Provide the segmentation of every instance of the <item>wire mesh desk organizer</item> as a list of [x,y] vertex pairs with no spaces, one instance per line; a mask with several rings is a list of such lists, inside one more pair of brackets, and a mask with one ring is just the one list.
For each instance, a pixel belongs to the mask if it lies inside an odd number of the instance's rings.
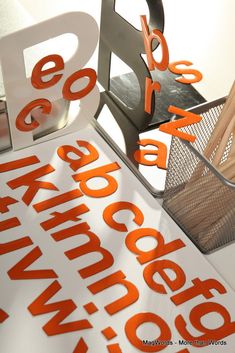
[[163,201],[163,206],[172,217],[195,244],[203,253],[209,253],[235,240],[235,81],[227,99],[223,98],[217,100],[209,103],[203,104],[191,110],[194,113],[202,116],[202,120],[198,123],[181,129],[181,131],[194,135],[197,138],[193,144],[175,137],[173,139],[170,153],[166,184]]

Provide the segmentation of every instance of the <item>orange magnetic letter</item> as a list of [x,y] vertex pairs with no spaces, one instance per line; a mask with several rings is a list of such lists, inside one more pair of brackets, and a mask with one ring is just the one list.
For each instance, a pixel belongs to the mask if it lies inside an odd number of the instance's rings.
[[[158,260],[147,265],[145,268],[143,273],[145,281],[150,288],[155,291],[162,294],[167,294],[167,292],[165,288],[162,284],[156,282],[154,279],[155,274],[158,273],[172,291],[175,291],[179,289],[185,284],[186,278],[185,274],[183,270],[179,265],[172,261],[168,260]],[[169,270],[173,271],[175,275],[175,279],[171,279],[167,274],[165,270]]]
[[83,196],[83,194],[78,189],[74,189],[74,190],[69,191],[62,194],[49,199],[45,200],[33,205],[34,209],[38,212],[42,212],[43,211],[59,205]]
[[[145,51],[147,55],[148,66],[150,71],[155,69],[156,68],[161,71],[165,71],[167,69],[169,62],[169,52],[167,43],[165,38],[163,34],[160,30],[154,28],[151,34],[149,34],[149,29],[147,23],[146,16],[141,16],[141,24],[144,37],[144,39]],[[152,51],[152,44],[153,40],[157,40],[161,45],[162,51],[162,58],[161,62],[158,62],[154,59]]]
[[40,178],[48,174],[52,173],[55,169],[49,164],[46,165],[41,167],[33,171],[23,175],[19,177],[8,182],[7,181],[7,185],[12,189],[16,189],[22,186],[28,186],[28,188],[24,195],[23,195],[22,199],[26,205],[29,205],[39,190],[41,189],[58,190],[58,188],[52,183],[44,181],[40,181],[36,178]]
[[25,271],[25,269],[32,265],[34,262],[42,256],[42,253],[39,247],[35,247],[34,249],[30,251],[27,255],[8,271],[8,273],[9,277],[13,280],[44,279],[52,278],[56,278],[58,277],[56,273],[52,270],[51,269],[41,270],[31,270]]
[[156,82],[153,82],[150,78],[146,77],[145,88],[145,112],[148,112],[146,113],[151,114],[152,112],[152,106],[153,92],[156,91],[159,93],[161,89],[161,87],[160,83]]
[[129,202],[116,202],[106,207],[103,213],[103,218],[107,225],[111,227],[111,228],[121,232],[125,232],[128,231],[128,230],[125,224],[116,222],[113,218],[113,215],[120,211],[124,210],[128,210],[132,212],[134,216],[133,222],[140,226],[143,224],[144,220],[144,216],[141,210],[135,205]]
[[[95,70],[94,70],[90,68],[86,68],[78,71],[74,73],[66,80],[62,91],[64,99],[71,100],[77,100],[81,99],[89,93],[91,92],[94,87],[96,83],[97,77]],[[86,87],[80,90],[81,91],[73,92],[71,91],[71,87],[74,82],[83,77],[87,77],[89,78],[89,82]]]
[[[43,89],[48,88],[54,85],[61,79],[62,75],[63,74],[58,74],[53,76],[50,80],[46,81],[42,81],[42,77],[45,76],[50,75],[54,73],[64,69],[64,63],[63,59],[60,55],[54,54],[45,57],[40,60],[34,67],[33,72],[32,70],[31,81],[32,85],[37,89]],[[47,69],[43,70],[43,66],[49,63],[49,62],[53,62],[55,64],[54,67]]]
[[168,346],[163,344],[157,345],[148,345],[144,344],[143,340],[137,336],[137,331],[140,326],[147,323],[151,323],[155,324],[160,331],[160,336],[154,340],[159,341],[170,341],[171,337],[171,331],[169,327],[165,321],[159,316],[153,313],[149,312],[143,312],[145,313],[140,313],[133,316],[128,320],[125,326],[125,332],[128,339],[131,344],[136,348],[142,352],[158,352],[163,350]]
[[48,220],[43,222],[40,224],[42,228],[46,231],[56,227],[57,226],[66,222],[71,221],[76,222],[82,219],[77,217],[89,211],[89,208],[84,204],[80,204],[82,205],[75,206],[75,207],[64,212],[56,212],[50,213],[53,217]]
[[171,105],[168,109],[168,111],[172,113],[177,115],[184,116],[184,118],[176,120],[166,123],[162,124],[159,128],[159,131],[161,131],[171,135],[176,136],[182,139],[186,140],[190,142],[194,142],[196,138],[195,136],[186,133],[178,130],[176,129],[181,128],[197,123],[199,123],[202,119],[202,117],[193,113],[184,110]]
[[14,199],[14,198],[7,196],[9,197],[0,197],[0,213],[5,213],[9,211],[8,205],[9,206],[18,202],[19,201]]
[[[136,230],[129,233],[126,238],[126,245],[129,250],[134,253],[138,255],[137,259],[141,265],[152,260],[156,259],[169,253],[173,252],[186,246],[181,239],[177,239],[172,241],[166,244],[164,239],[161,233],[156,230],[152,228],[144,228]],[[153,250],[143,251],[138,248],[136,243],[140,239],[148,236],[152,237],[157,240],[157,245]]]
[[78,271],[82,278],[86,278],[103,271],[109,268],[113,265],[114,261],[112,254],[107,250],[101,247],[101,243],[99,237],[91,231],[89,225],[85,222],[79,224],[66,229],[61,230],[55,233],[51,234],[52,238],[56,241],[60,241],[74,236],[79,236],[79,240],[82,235],[84,235],[90,239],[86,243],[65,252],[68,259],[72,260],[84,255],[96,252],[102,256],[102,259],[88,266],[84,267]]
[[0,244],[0,255],[3,255],[10,252],[15,251],[19,249],[21,249],[28,246],[32,245],[33,243],[30,237],[24,237],[19,239],[5,243]]
[[13,170],[18,169],[31,165],[41,162],[40,161],[35,155],[31,155],[33,156],[23,158],[21,159],[10,161],[9,162],[0,164],[0,173],[7,172]]
[[0,323],[3,323],[9,316],[4,310],[0,309]]
[[118,343],[114,344],[116,343],[108,345],[107,346],[108,352],[111,353],[123,353],[123,352]]
[[[156,166],[161,169],[166,169],[167,153],[167,146],[163,143],[155,140],[149,139],[144,139],[139,141],[138,140],[138,145],[143,146],[145,147],[149,145],[154,146],[158,148],[158,150],[139,150],[135,151],[134,156],[135,160],[140,164],[147,166]],[[148,155],[153,155],[158,157],[155,160],[151,161],[144,157]]]
[[181,83],[188,84],[194,83],[198,82],[202,80],[203,76],[198,70],[192,69],[183,68],[177,67],[182,65],[189,66],[193,65],[193,63],[189,61],[181,60],[183,61],[178,61],[171,63],[170,63],[168,67],[170,71],[176,74],[185,74],[192,75],[195,77],[193,78],[186,78],[184,75],[175,79],[177,81]]
[[29,305],[28,309],[32,315],[36,316],[53,312],[57,312],[43,327],[43,329],[48,336],[56,335],[92,328],[92,326],[88,320],[80,320],[71,322],[61,323],[75,311],[77,307],[75,303],[70,299],[54,302],[46,303],[61,290],[61,286],[57,280],[56,280],[42,293],[40,295],[33,303]]
[[135,285],[133,284],[129,281],[125,280],[126,276],[125,275],[122,271],[118,271],[92,284],[87,287],[90,291],[91,293],[96,294],[112,286],[116,285],[120,285],[124,286],[127,290],[128,293],[119,299],[110,304],[109,304],[105,306],[105,310],[111,315],[112,315],[124,309],[132,304],[137,301],[139,297],[139,293]]
[[176,294],[176,295],[171,297],[172,302],[173,301],[175,305],[180,305],[202,294],[204,298],[209,299],[214,297],[213,293],[211,293],[212,288],[218,292],[218,293],[223,294],[227,293],[226,289],[225,288],[221,283],[214,279],[209,279],[202,281],[198,278],[196,278],[192,280],[193,286],[191,287],[186,289],[180,293]]
[[18,226],[21,225],[21,224],[18,218],[17,217],[13,217],[11,218],[10,218],[0,222],[0,232],[5,231],[7,230]]
[[[189,317],[191,325],[200,332],[202,332],[202,335],[198,337],[192,335],[187,329],[188,324],[181,315],[178,315],[175,320],[175,325],[180,334],[184,339],[188,341],[192,341],[192,345],[196,347],[201,347],[209,345],[210,340],[217,341],[235,333],[235,322],[231,322],[231,317],[228,311],[220,304],[213,302],[204,302],[194,307],[190,313]],[[220,319],[219,322],[220,326],[216,328],[206,328],[202,322],[202,319],[205,315],[213,313],[219,314],[223,320],[222,325]],[[205,341],[203,346],[202,342],[196,343],[199,341]]]
[[[57,153],[60,158],[64,161],[68,163],[69,163],[70,168],[74,171],[76,171],[83,166],[87,165],[98,159],[99,157],[98,151],[96,150],[94,146],[89,143],[90,142],[78,140],[76,142],[79,147],[83,147],[87,149],[89,153],[90,154],[85,154],[81,151],[75,147],[70,145],[65,145],[58,148]],[[80,157],[76,159],[71,158],[71,154],[75,154],[73,155]]]
[[81,338],[75,348],[73,352],[71,353],[87,353],[89,348],[83,338]]
[[[118,188],[118,184],[114,177],[111,176],[106,173],[109,173],[120,169],[120,166],[115,162],[110,164],[90,170],[88,171],[73,175],[73,179],[77,182],[80,182],[80,188],[82,192],[88,196],[95,197],[95,198],[104,197],[108,196],[114,193],[117,189]],[[98,188],[91,189],[87,184],[87,182],[94,178],[101,178],[106,180],[108,184],[108,185],[105,186],[101,188],[96,189]]]
[[32,110],[36,108],[40,108],[42,109],[42,113],[46,114],[50,114],[52,107],[52,105],[50,101],[46,99],[41,98],[33,101],[27,104],[21,111],[18,115],[15,122],[16,128],[21,131],[26,132],[31,131],[37,128],[40,124],[35,120],[28,124],[25,120]]

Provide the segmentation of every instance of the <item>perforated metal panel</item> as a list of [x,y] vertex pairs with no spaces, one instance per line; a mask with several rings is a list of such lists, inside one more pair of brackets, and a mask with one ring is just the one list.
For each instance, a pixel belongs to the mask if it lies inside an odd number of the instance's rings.
[[[193,109],[191,111],[202,116],[203,118],[200,123],[182,128],[181,131],[197,136],[195,143],[189,143],[176,137],[173,138],[170,154],[164,197],[163,206],[171,216],[202,252],[206,253],[210,252],[235,240],[235,184],[226,179],[219,171],[212,166],[211,162],[218,146],[216,146],[209,160],[203,157],[203,153],[218,119],[226,98],[204,104]],[[234,136],[231,134],[225,150],[220,162],[220,166],[227,160]]]

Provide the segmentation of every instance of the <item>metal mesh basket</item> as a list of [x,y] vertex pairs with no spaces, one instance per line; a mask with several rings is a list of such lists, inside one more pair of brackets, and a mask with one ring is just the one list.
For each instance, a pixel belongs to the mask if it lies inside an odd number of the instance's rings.
[[[195,107],[191,111],[202,116],[203,118],[200,123],[182,128],[181,131],[196,136],[196,140],[193,144],[175,137],[172,140],[165,190],[163,200],[163,206],[166,210],[176,222],[203,253],[208,253],[234,240],[235,240],[235,184],[226,179],[219,171],[212,166],[211,162],[218,146],[214,150],[209,161],[203,156],[203,152],[206,147],[224,104],[226,98],[221,99]],[[233,134],[231,134],[224,153],[219,164],[223,163],[227,160],[233,138]]]

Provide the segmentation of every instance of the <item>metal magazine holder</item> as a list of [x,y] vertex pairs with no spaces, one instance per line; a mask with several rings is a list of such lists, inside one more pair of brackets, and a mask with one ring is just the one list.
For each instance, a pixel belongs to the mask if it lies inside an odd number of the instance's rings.
[[[102,0],[99,53],[98,70],[98,80],[105,90],[101,95],[100,105],[95,117],[97,120],[104,105],[107,105],[116,121],[121,129],[126,143],[126,155],[123,153],[108,135],[107,132],[98,125],[98,129],[105,139],[127,164],[132,171],[142,182],[157,198],[163,194],[157,190],[152,190],[151,186],[143,176],[137,170],[138,165],[133,156],[134,152],[138,149],[137,141],[139,140],[139,133],[147,128],[152,118],[153,114],[149,114],[144,111],[145,97],[145,81],[146,77],[152,78],[145,62],[141,55],[145,53],[144,43],[141,31],[135,28],[115,11],[115,0]],[[163,33],[164,23],[164,14],[162,0],[146,0],[149,9],[150,17],[149,28],[159,28]],[[116,55],[132,69],[134,73],[120,76],[110,79],[111,56],[112,52]],[[135,107],[129,108],[127,101],[134,99]],[[160,43],[154,43],[153,51],[157,48]],[[154,112],[155,104],[154,99],[152,102],[152,112]]]
[[[203,253],[209,253],[235,240],[235,184],[227,179],[211,164],[211,160],[206,159],[203,155],[203,152],[206,147],[224,104],[226,98],[222,98],[202,105],[189,110],[204,117],[200,123],[182,128],[181,131],[197,136],[195,143],[190,143],[175,137],[173,138],[170,153],[165,190],[164,195],[163,207],[194,243]],[[220,165],[227,161],[233,142],[234,136],[231,134],[223,155],[220,161]]]
[[[102,0],[99,53],[98,70],[98,80],[105,90],[101,95],[100,105],[95,117],[97,120],[105,104],[108,107],[121,130],[126,144],[126,154],[123,153],[109,136],[105,126],[102,128],[97,123],[97,127],[105,139],[127,164],[150,192],[157,198],[162,198],[163,192],[154,188],[142,174],[138,171],[138,164],[133,157],[134,153],[140,147],[137,143],[140,133],[158,127],[163,123],[170,120],[172,116],[168,111],[168,106],[173,103],[184,108],[189,108],[205,101],[203,97],[190,85],[186,85],[180,84],[175,82],[176,75],[172,74],[169,70],[163,72],[154,70],[150,72],[144,60],[141,55],[145,53],[144,42],[142,32],[135,28],[115,11],[115,6],[116,0]],[[146,0],[149,10],[150,17],[149,25],[150,31],[155,28],[163,32],[164,28],[164,12],[162,0]],[[145,83],[146,77],[150,78],[154,81],[160,82],[162,87],[161,92],[156,94],[152,101],[151,114],[145,113]],[[110,75],[111,67],[112,53],[129,66],[132,72],[111,78]],[[156,50],[160,43],[154,41],[152,50]],[[187,103],[183,100],[187,99]]]

